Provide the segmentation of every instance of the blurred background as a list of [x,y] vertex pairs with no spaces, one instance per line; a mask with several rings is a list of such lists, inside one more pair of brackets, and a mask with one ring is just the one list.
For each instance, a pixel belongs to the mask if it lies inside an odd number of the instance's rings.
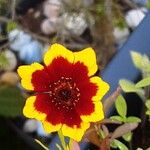
[[[101,73],[107,66],[107,65],[113,58],[135,29],[140,23],[149,11],[150,5],[150,0],[0,0],[0,149],[9,150],[9,149],[22,150],[32,149],[35,150],[42,149],[34,142],[34,138],[38,139],[53,149],[58,139],[55,133],[51,134],[46,134],[43,130],[41,123],[35,120],[25,118],[22,114],[22,110],[25,100],[31,93],[23,90],[19,82],[20,82],[19,78],[16,72],[17,67],[24,64],[29,64],[33,62],[42,62],[43,55],[46,51],[49,45],[57,42],[62,44],[72,51],[77,51],[90,46],[95,49],[97,56],[97,61]],[[89,144],[89,150],[95,150],[96,148],[93,144]],[[87,144],[81,142],[80,147],[84,150]]]

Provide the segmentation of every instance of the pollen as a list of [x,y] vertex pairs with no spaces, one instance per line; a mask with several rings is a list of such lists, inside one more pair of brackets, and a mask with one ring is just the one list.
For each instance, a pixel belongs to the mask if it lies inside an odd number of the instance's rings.
[[74,108],[72,107],[75,107],[79,101],[80,99],[80,91],[76,84],[71,77],[66,77],[62,76],[58,81],[56,81],[49,86],[50,88],[49,96],[50,94],[52,101],[51,99],[52,103],[54,103],[58,110],[65,109],[70,110]]

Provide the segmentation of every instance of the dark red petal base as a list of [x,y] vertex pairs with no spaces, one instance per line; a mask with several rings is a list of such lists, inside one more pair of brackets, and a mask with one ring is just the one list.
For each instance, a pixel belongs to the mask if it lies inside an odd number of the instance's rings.
[[39,111],[44,113],[48,115],[47,116],[46,120],[55,125],[59,123],[65,124],[71,127],[75,126],[76,124],[79,128],[80,127],[81,121],[80,115],[90,115],[94,110],[94,105],[91,99],[96,94],[97,90],[97,86],[94,84],[90,82],[90,78],[88,76],[88,70],[86,66],[82,63],[78,62],[74,64],[70,63],[65,59],[63,57],[59,57],[56,59],[54,59],[50,65],[46,67],[42,70],[34,72],[32,76],[32,83],[37,96],[36,95],[35,108]]

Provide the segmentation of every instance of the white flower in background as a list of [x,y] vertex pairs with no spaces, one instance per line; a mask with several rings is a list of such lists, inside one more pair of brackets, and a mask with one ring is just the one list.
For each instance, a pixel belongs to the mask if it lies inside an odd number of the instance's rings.
[[35,62],[41,62],[42,58],[42,46],[38,41],[34,40],[32,42],[28,43],[29,44],[23,46],[19,52],[19,58],[23,61],[28,64]]
[[44,2],[43,7],[43,11],[44,15],[48,18],[58,17],[60,14],[61,9],[62,5],[60,0],[48,0]]
[[31,133],[36,131],[38,127],[38,121],[33,119],[29,119],[25,121],[23,128],[24,131],[28,133]]
[[26,33],[21,30],[17,29],[14,30],[13,30],[9,33],[8,37],[10,42],[10,48],[15,51],[20,51],[22,47],[30,42],[31,42],[32,38],[29,34]]
[[42,32],[47,35],[53,34],[57,32],[57,28],[59,24],[59,19],[57,18],[53,18],[49,19],[46,19],[42,22],[41,27]]
[[127,39],[130,33],[128,28],[124,27],[126,28],[123,28],[115,27],[113,33],[116,41],[118,45],[123,44]]
[[128,11],[125,17],[126,22],[129,27],[133,29],[138,26],[141,21],[142,21],[145,16],[145,13],[143,9],[135,9]]
[[80,13],[81,14],[75,13],[71,15],[66,13],[66,14],[63,15],[63,19],[62,19],[67,30],[69,30],[71,33],[76,35],[79,36],[84,32],[87,27],[88,26],[84,16],[84,14]]

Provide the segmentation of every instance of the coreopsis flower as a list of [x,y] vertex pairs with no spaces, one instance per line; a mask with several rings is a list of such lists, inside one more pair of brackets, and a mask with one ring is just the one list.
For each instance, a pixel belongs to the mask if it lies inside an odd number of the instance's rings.
[[24,115],[29,118],[34,118],[41,121],[46,132],[48,133],[57,131],[61,129],[64,136],[67,136],[77,141],[81,140],[84,133],[89,127],[91,122],[96,122],[102,120],[104,117],[103,107],[101,101],[100,101],[105,94],[109,90],[109,85],[105,82],[98,76],[93,76],[96,72],[98,68],[96,61],[95,51],[91,48],[87,48],[81,51],[77,52],[72,52],[59,44],[53,44],[46,53],[44,57],[44,66],[38,63],[34,63],[30,65],[26,65],[18,67],[18,73],[22,79],[21,83],[24,88],[28,90],[32,90],[34,93],[34,95],[29,97],[26,101],[23,111]]

